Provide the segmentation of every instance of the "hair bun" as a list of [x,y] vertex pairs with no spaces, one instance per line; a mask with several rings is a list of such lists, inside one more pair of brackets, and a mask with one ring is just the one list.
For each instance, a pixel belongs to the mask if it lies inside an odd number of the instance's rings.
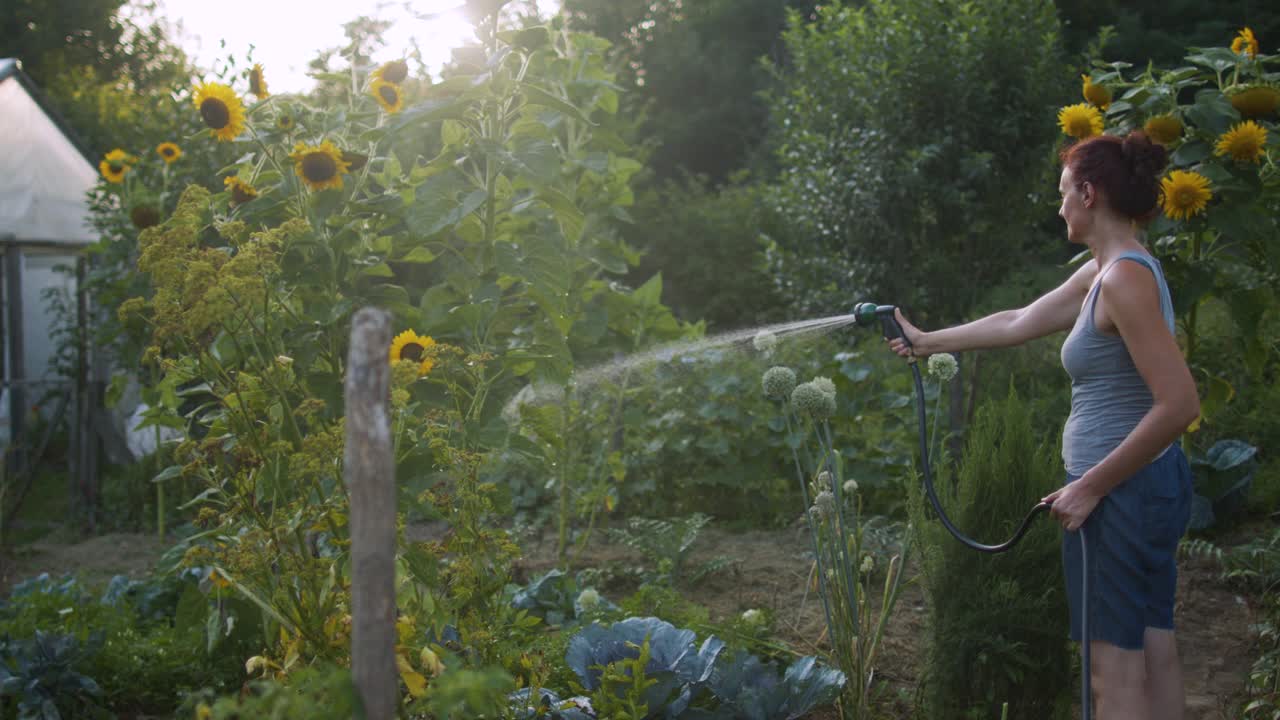
[[1154,142],[1141,130],[1132,131],[1124,138],[1121,148],[1121,154],[1131,169],[1133,182],[1145,184],[1151,182],[1163,172],[1167,162],[1167,152],[1164,146]]

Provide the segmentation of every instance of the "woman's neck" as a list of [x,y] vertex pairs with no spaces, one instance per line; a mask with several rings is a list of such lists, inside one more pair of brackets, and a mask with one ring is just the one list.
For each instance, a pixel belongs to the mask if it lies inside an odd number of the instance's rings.
[[1133,251],[1146,252],[1145,248],[1139,240],[1136,225],[1127,219],[1107,222],[1096,226],[1085,243],[1098,263],[1099,269],[1104,268],[1124,253]]

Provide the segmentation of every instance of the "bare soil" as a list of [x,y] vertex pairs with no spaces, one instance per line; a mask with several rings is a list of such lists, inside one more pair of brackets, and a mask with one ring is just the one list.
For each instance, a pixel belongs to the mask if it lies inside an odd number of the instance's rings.
[[[819,652],[824,623],[820,603],[808,589],[807,535],[802,526],[779,530],[763,530],[735,533],[707,527],[699,538],[692,564],[723,555],[733,560],[732,567],[685,591],[688,598],[709,608],[712,621],[722,621],[753,607],[773,610],[778,638],[804,653]],[[1256,619],[1250,600],[1225,587],[1211,561],[1192,558],[1181,560],[1176,616],[1187,691],[1188,720],[1233,720],[1253,658],[1250,626]],[[81,540],[49,537],[0,555],[0,597],[19,581],[46,572],[55,577],[74,572],[84,583],[103,582],[118,573],[140,578],[170,545],[153,535],[115,533]],[[888,628],[877,670],[893,691],[881,705],[887,716],[907,717],[926,635],[925,597],[917,584],[907,586]],[[521,539],[526,555],[516,568],[523,580],[555,566],[553,536]],[[610,544],[599,535],[582,558],[582,566],[639,565],[642,559],[627,547]],[[834,712],[824,711],[810,715],[811,720],[835,720]],[[1238,539],[1246,541],[1250,533],[1245,528]]]
[[[750,608],[770,608],[774,613],[777,637],[803,653],[822,652],[819,646],[825,625],[819,600],[809,589],[808,535],[803,525],[783,530],[763,530],[735,533],[707,527],[700,536],[690,563],[695,566],[718,555],[733,558],[733,567],[684,592],[688,598],[709,608],[713,623],[730,618]],[[1186,720],[1235,720],[1249,669],[1253,662],[1251,625],[1256,619],[1249,599],[1233,592],[1220,581],[1218,569],[1208,560],[1189,558],[1180,560],[1178,598],[1175,615],[1186,685],[1187,709]],[[889,683],[891,692],[882,698],[881,709],[888,717],[908,717],[926,636],[926,600],[919,584],[907,585],[888,626],[878,661],[878,676]],[[555,566],[553,536],[524,541],[525,556],[520,568],[531,577]],[[628,548],[609,544],[602,538],[588,549],[581,565],[598,567],[610,563],[637,565],[642,559]],[[811,720],[835,720],[835,712],[811,714]],[[1240,541],[1248,540],[1248,530],[1241,532]]]

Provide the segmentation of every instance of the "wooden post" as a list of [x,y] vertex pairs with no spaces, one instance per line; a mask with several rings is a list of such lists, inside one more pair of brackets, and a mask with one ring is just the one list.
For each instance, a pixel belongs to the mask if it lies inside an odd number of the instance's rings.
[[345,482],[349,493],[352,573],[352,670],[354,683],[362,699],[366,720],[390,720],[395,717],[398,700],[398,674],[395,661],[396,619],[394,578],[396,506],[389,403],[390,368],[388,354],[391,338],[389,315],[381,310],[366,307],[354,314],[345,385],[346,435],[344,461]]
[[75,376],[72,392],[74,400],[71,426],[71,457],[72,471],[70,475],[70,518],[84,512],[90,534],[96,531],[94,509],[90,501],[87,454],[90,443],[91,429],[88,410],[88,336],[87,259],[82,255],[76,258],[76,313],[75,342],[76,353]]
[[25,424],[27,413],[22,285],[22,249],[11,236],[5,246],[4,262],[5,270],[5,293],[7,334],[10,428],[9,477],[14,478],[25,469],[26,451]]

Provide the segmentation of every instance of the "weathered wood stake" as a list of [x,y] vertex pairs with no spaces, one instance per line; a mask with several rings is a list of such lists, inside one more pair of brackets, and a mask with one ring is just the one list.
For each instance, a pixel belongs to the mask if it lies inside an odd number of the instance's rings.
[[345,387],[346,433],[344,463],[345,482],[349,493],[352,570],[352,677],[362,700],[367,720],[389,720],[395,717],[398,698],[398,676],[395,660],[395,615],[394,570],[396,521],[394,475],[389,407],[389,348],[391,339],[389,315],[381,310],[366,307],[354,314]]

